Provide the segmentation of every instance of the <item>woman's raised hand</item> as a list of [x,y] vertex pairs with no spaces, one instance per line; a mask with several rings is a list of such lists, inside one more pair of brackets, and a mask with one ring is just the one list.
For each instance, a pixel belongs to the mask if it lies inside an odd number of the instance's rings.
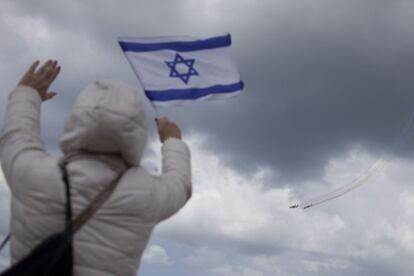
[[57,94],[54,92],[49,92],[48,90],[51,84],[57,77],[60,71],[60,66],[58,66],[58,62],[50,60],[45,63],[38,69],[39,61],[34,62],[23,76],[18,85],[28,86],[36,90],[39,94],[42,100],[45,101],[53,98]]
[[181,131],[180,129],[175,123],[164,117],[160,118],[155,118],[157,125],[160,140],[162,143],[169,138],[174,138],[181,139]]

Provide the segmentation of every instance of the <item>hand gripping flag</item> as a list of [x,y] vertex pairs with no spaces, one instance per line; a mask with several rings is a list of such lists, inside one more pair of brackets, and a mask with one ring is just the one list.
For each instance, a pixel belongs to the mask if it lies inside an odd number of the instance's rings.
[[129,62],[142,85],[148,98],[156,106],[164,106],[180,104],[193,101],[227,98],[238,94],[244,89],[237,67],[230,54],[231,36],[226,35],[204,39],[200,39],[176,37],[142,38],[119,38],[119,43]]

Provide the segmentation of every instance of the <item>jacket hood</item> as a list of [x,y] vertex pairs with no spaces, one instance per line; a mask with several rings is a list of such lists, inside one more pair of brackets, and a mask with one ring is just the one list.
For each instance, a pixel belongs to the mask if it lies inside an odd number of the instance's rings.
[[138,166],[146,144],[147,138],[147,128],[143,104],[143,100],[139,93],[132,87],[122,82],[111,80],[98,80],[86,87],[79,95],[66,121],[63,134],[60,140],[60,147],[66,157],[72,155],[86,152],[103,154],[120,155],[128,166]]

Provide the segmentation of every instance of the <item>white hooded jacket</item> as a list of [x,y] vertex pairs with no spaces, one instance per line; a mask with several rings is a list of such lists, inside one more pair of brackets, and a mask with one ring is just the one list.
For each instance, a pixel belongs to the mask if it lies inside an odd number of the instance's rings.
[[[147,133],[142,100],[134,89],[125,84],[116,81],[102,80],[90,85],[80,94],[66,122],[64,132],[60,144],[67,166],[71,188],[73,216],[77,216],[101,190],[120,174],[122,176],[114,192],[101,208],[74,236],[75,263],[74,276],[131,276],[136,274],[142,255],[155,225],[178,211],[191,196],[191,180],[190,153],[186,144],[179,139],[169,138],[162,146],[162,173],[158,176],[149,175],[139,164],[146,143]],[[0,140],[0,159],[4,174],[12,193],[11,208],[11,255],[13,263],[27,255],[31,249],[51,234],[60,231],[64,228],[65,192],[58,161],[46,152],[40,136],[40,120],[41,100],[39,94],[31,88],[19,85],[9,96],[3,131]]]

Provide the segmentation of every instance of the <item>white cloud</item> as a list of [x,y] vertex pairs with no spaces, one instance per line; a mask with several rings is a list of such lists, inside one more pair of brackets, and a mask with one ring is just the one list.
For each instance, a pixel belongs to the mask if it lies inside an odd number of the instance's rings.
[[[260,169],[253,175],[245,175],[233,169],[229,165],[225,164],[214,154],[207,150],[201,136],[190,138],[190,143],[193,150],[194,186],[194,196],[183,211],[173,220],[166,223],[161,227],[160,232],[164,232],[177,237],[209,238],[217,240],[223,240],[246,246],[255,245],[274,248],[293,245],[304,250],[316,250],[330,243],[330,238],[336,238],[329,233],[342,230],[345,226],[341,218],[336,215],[329,215],[321,212],[307,213],[286,208],[293,203],[294,193],[290,188],[270,188],[265,181],[273,178],[271,170],[267,168]],[[296,237],[291,236],[292,229],[302,229],[305,222],[307,225],[302,234]],[[314,232],[325,232],[324,237],[313,237]],[[275,241],[274,236],[280,237]],[[196,225],[198,230],[194,231]]]
[[146,249],[144,253],[142,261],[147,264],[158,265],[169,265],[173,263],[172,259],[168,255],[165,249],[162,247],[158,245],[149,245]]
[[279,188],[272,188],[267,181],[277,181],[277,171],[266,168],[259,169],[254,175],[248,175],[236,170],[221,160],[218,155],[209,151],[206,140],[200,135],[191,135],[187,139],[192,150],[194,194],[191,200],[178,215],[159,226],[156,232],[159,237],[189,245],[194,249],[193,254],[184,259],[186,264],[208,271],[213,275],[296,275],[301,272],[310,275],[348,275],[351,271],[355,276],[372,271],[372,264],[379,267],[386,265],[388,269],[400,275],[409,275],[414,272],[410,261],[414,256],[414,232],[412,228],[414,221],[414,213],[409,209],[414,203],[414,188],[411,184],[414,174],[414,164],[405,160],[395,160],[389,163],[385,171],[377,173],[366,185],[341,198],[307,210],[292,210],[287,207],[298,200],[298,195],[313,196],[344,184],[359,174],[364,168],[368,168],[376,161],[376,157],[357,150],[330,162],[326,167],[324,179],[320,182],[311,182],[293,186],[288,183],[279,183]]
[[[279,188],[273,188],[268,181],[278,181],[277,172],[268,168],[260,168],[254,175],[248,175],[235,169],[229,164],[222,161],[218,155],[208,149],[205,135],[188,135],[188,141],[192,151],[194,192],[193,198],[178,215],[162,224],[155,232],[158,237],[190,246],[192,253],[183,258],[174,255],[174,251],[167,253],[165,249],[157,244],[149,246],[143,258],[143,263],[149,265],[175,265],[179,263],[203,271],[200,275],[259,275],[361,275],[373,271],[375,267],[383,268],[397,275],[409,275],[413,272],[411,261],[414,256],[414,214],[411,210],[414,203],[414,188],[411,182],[414,176],[414,163],[403,160],[395,160],[390,163],[385,171],[380,173],[364,186],[348,195],[326,204],[315,207],[306,211],[289,209],[288,206],[298,200],[298,195],[313,195],[345,183],[357,175],[362,168],[367,168],[375,161],[375,157],[355,151],[339,159],[333,160],[327,165],[324,179],[320,183],[312,182],[292,186],[287,183],[280,183]],[[1,211],[6,213],[8,192],[3,175],[0,171],[0,181]],[[159,160],[159,155],[146,160],[147,166],[154,166]],[[158,152],[159,143],[150,145],[153,152]]]

